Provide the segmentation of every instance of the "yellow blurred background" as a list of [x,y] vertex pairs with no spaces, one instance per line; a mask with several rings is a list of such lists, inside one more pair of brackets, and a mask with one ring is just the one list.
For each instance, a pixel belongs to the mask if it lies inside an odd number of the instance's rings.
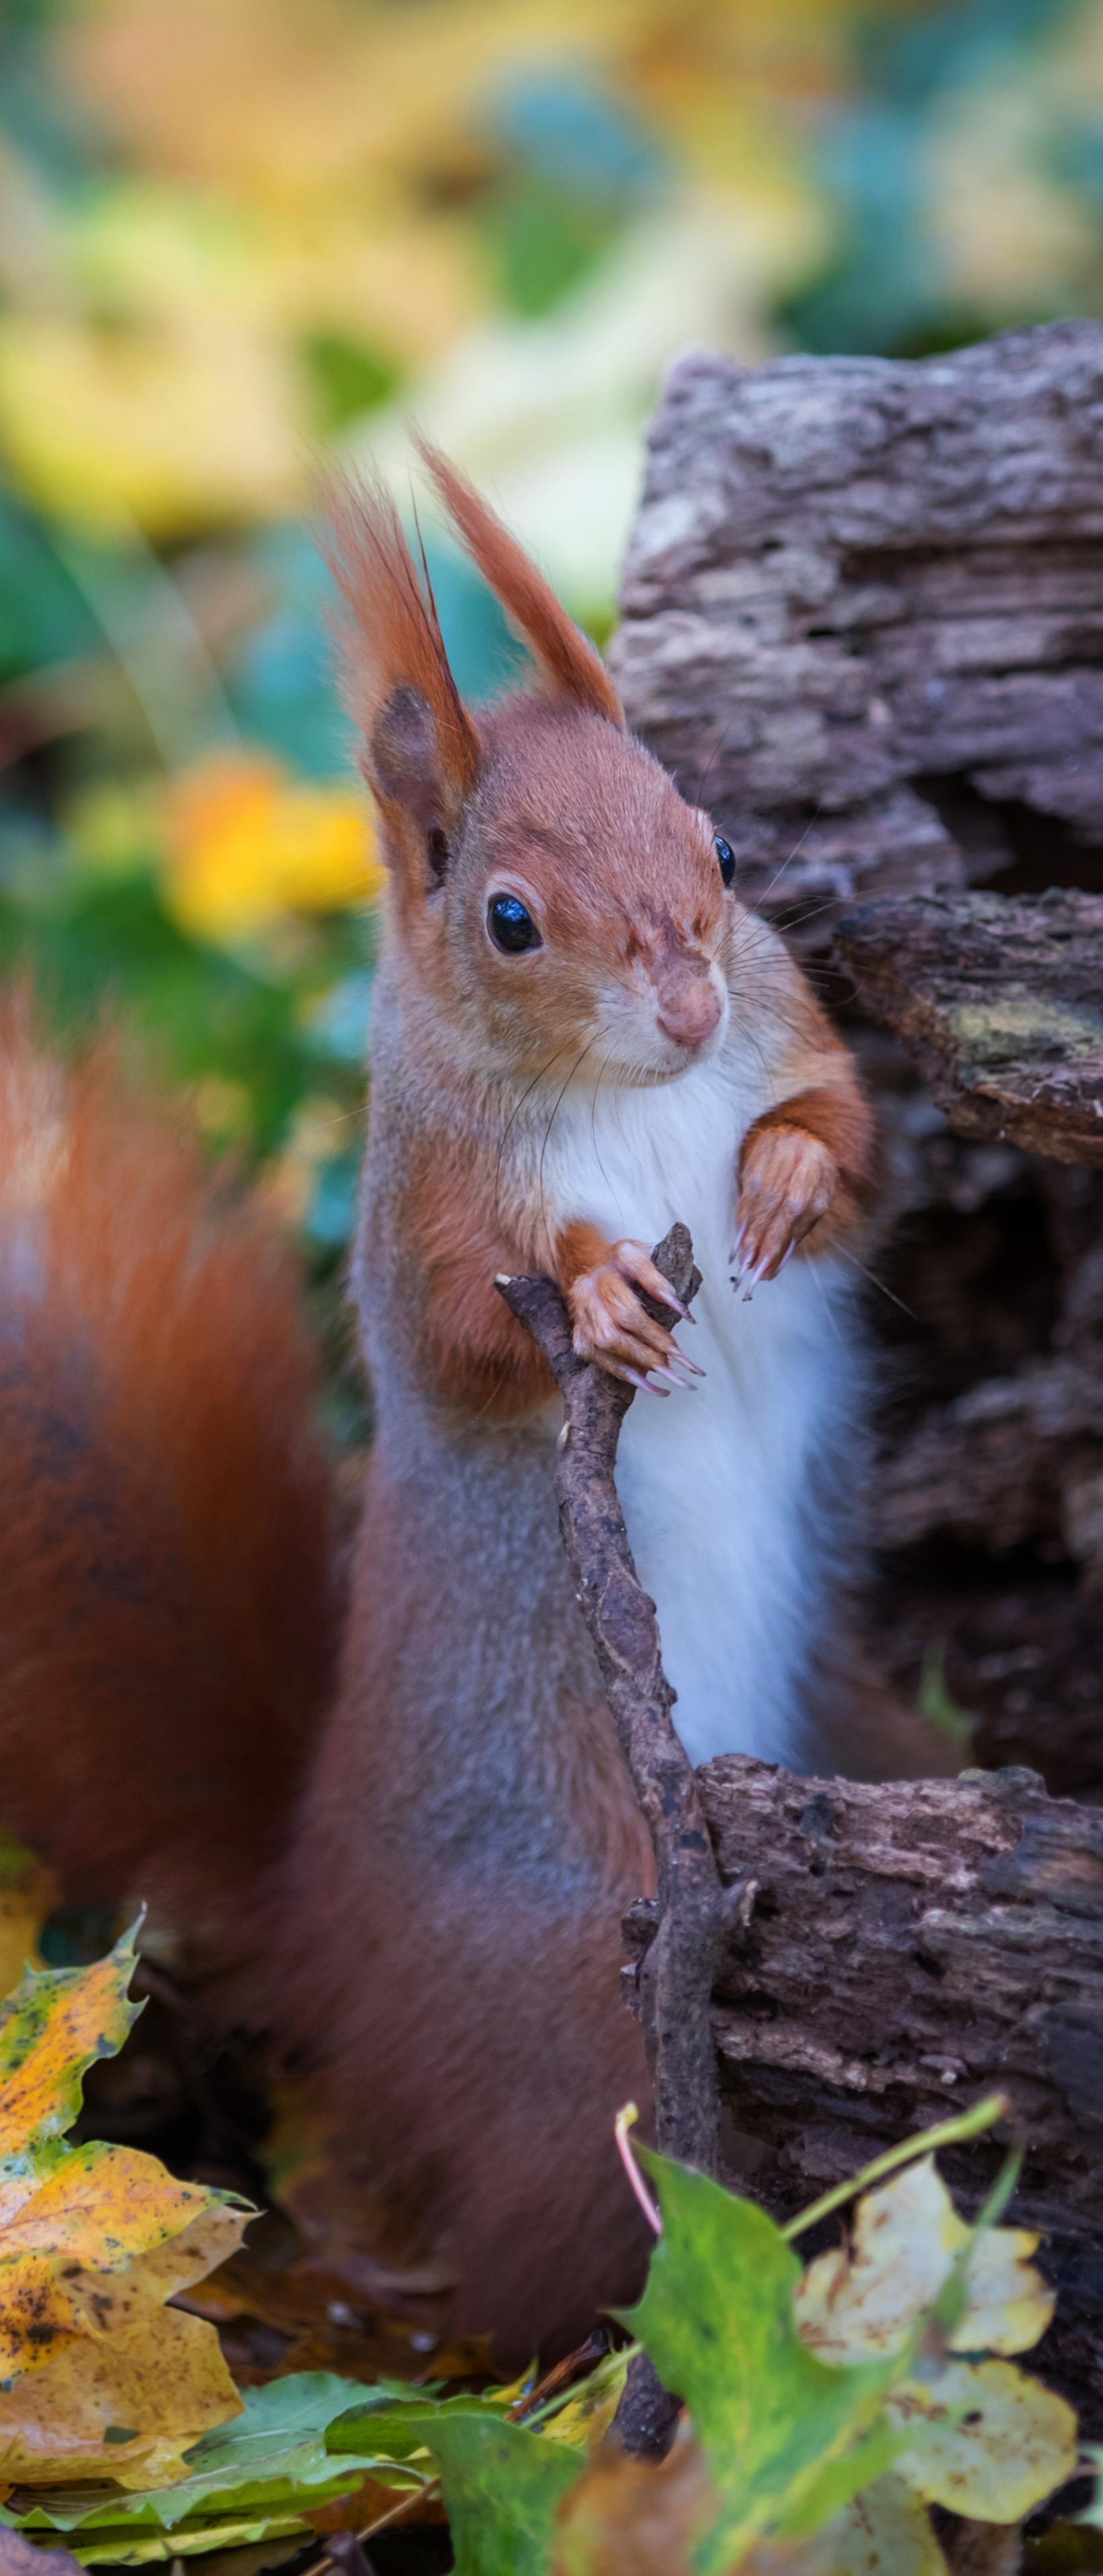
[[[783,348],[919,354],[1019,321],[1103,310],[1103,0],[877,0],[299,0],[7,0],[0,23],[0,963],[31,962],[53,1012],[69,1023],[121,1006],[193,1099],[210,1139],[256,1160],[323,1277],[339,1260],[351,1223],[362,1044],[371,998],[372,825],[327,670],[326,581],[309,540],[310,479],[320,452],[380,465],[408,506],[408,417],[415,416],[489,491],[598,639],[606,635],[642,464],[642,430],[668,361],[693,342],[754,362]],[[458,680],[477,696],[502,687],[518,655],[494,605],[426,512],[428,553]]]

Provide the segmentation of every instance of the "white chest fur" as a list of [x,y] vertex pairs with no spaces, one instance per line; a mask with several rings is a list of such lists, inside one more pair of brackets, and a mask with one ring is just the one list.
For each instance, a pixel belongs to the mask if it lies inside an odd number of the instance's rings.
[[616,1477],[637,1568],[658,1609],[666,1671],[677,1692],[676,1724],[695,1764],[728,1749],[789,1762],[802,1755],[801,1686],[808,1655],[824,1617],[835,1534],[823,1470],[845,1437],[856,1377],[844,1279],[836,1263],[796,1260],[748,1301],[729,1284],[739,1141],[765,1101],[747,1071],[720,1058],[663,1087],[582,1093],[564,1100],[546,1150],[544,1181],[549,1211],[594,1222],[612,1240],[628,1235],[653,1245],[677,1218],[688,1224],[703,1282],[695,1307],[698,1327],[681,1326],[678,1339],[708,1373],[696,1392],[635,1400],[622,1431]]

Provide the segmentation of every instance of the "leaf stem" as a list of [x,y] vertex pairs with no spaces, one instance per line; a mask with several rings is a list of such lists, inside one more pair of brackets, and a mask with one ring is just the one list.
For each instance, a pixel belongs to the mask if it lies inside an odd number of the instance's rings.
[[916,2134],[876,2158],[856,2176],[835,2187],[784,2226],[781,2232],[789,2241],[867,2189],[870,2185],[907,2163],[947,2145],[965,2141],[979,2134],[1006,2114],[1009,2107],[1006,2095],[992,2094],[953,2119]]
[[628,2132],[638,2119],[637,2105],[630,2102],[619,2111],[615,2120],[615,2137],[617,2149],[632,2190],[649,2224],[657,2237],[663,2233],[663,2223],[657,2204],[653,2201],[634,2158]]

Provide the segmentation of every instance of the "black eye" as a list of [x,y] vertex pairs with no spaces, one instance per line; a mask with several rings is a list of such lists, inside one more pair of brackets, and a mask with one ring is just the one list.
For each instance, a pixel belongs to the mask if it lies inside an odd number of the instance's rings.
[[528,910],[518,898],[509,894],[497,894],[488,901],[487,924],[490,936],[498,948],[509,955],[533,949],[542,944],[540,934]]
[[730,846],[722,836],[716,834],[714,843],[724,887],[730,887],[734,880],[736,863],[734,854]]

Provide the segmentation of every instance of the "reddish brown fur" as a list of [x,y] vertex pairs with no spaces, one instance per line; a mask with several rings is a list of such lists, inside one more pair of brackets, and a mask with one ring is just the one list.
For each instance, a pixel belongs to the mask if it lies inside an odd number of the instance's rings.
[[754,1165],[759,1140],[787,1133],[796,1137],[812,1137],[825,1147],[837,1166],[837,1178],[830,1206],[796,1247],[797,1258],[826,1253],[852,1238],[868,1221],[879,1199],[882,1175],[875,1120],[861,1092],[850,1056],[839,1047],[836,1077],[831,1084],[797,1091],[759,1117],[747,1131],[740,1158],[740,1177],[745,1178]]
[[397,872],[398,887],[413,905],[425,894],[426,871],[424,839],[381,769],[375,746],[375,721],[398,690],[417,692],[429,710],[435,730],[436,776],[446,793],[437,821],[444,832],[453,826],[478,777],[479,759],[478,733],[460,698],[445,655],[432,595],[419,579],[392,501],[379,486],[333,486],[329,496],[331,531],[327,557],[352,616],[344,651],[347,702],[362,735],[364,773],[379,805],[392,856],[406,862]]
[[567,701],[622,727],[624,718],[618,694],[603,663],[563,609],[554,593],[520,546],[467,479],[426,438],[418,438],[418,450],[454,522],[479,569],[525,637],[552,689]]
[[73,1897],[147,1896],[196,1937],[248,1912],[250,1886],[287,1829],[291,1800],[330,1681],[337,1611],[331,1473],[315,1422],[317,1370],[290,1258],[262,1207],[207,1176],[178,1114],[124,1087],[110,1046],[67,1071],[35,1040],[25,999],[8,999],[0,1019],[0,1522],[4,1531],[4,1594],[0,1625],[0,1766],[3,1820],[56,1866]]
[[496,1421],[509,1421],[531,1412],[555,1393],[552,1375],[533,1341],[506,1306],[493,1284],[497,1272],[512,1274],[533,1266],[533,1252],[508,1245],[483,1192],[483,1175],[464,1167],[443,1168],[428,1159],[411,1176],[406,1199],[406,1220],[423,1264],[423,1292],[417,1320],[419,1354],[431,1385],[451,1404]]
[[[708,824],[627,734],[602,665],[492,513],[441,458],[425,456],[463,537],[537,655],[545,686],[474,721],[462,707],[394,509],[378,492],[341,500],[338,573],[356,625],[351,690],[391,875],[390,933],[376,988],[373,1090],[356,1288],[379,1410],[341,1679],[279,1877],[277,2007],[345,2143],[367,2283],[381,2182],[392,2192],[405,2251],[428,2247],[457,2286],[454,2321],[497,2328],[519,2362],[541,2336],[567,2341],[640,2282],[645,2239],[611,2144],[617,2102],[646,2086],[639,2032],[617,1996],[618,1915],[648,1880],[648,1846],[554,1528],[545,1369],[494,1291],[497,1269],[554,1268],[571,1300],[577,1341],[631,1298],[634,1251],[543,1207],[547,1110],[502,1187],[509,1101],[564,1082],[589,1052],[623,1083],[668,1079],[707,1038],[707,993],[727,976],[733,1007],[787,1032],[740,1161],[745,1185],[768,1155],[810,1160],[818,1188],[839,1166],[838,1207],[811,1226],[809,1250],[860,1219],[868,1192],[865,1117],[850,1063],[779,944],[734,929]],[[312,1378],[285,1263],[257,1209],[225,1207],[160,1114],[123,1102],[102,1059],[75,1078],[62,1108],[69,1155],[32,1187],[30,1288],[13,1299],[12,1365],[0,1388],[13,1425],[0,1473],[13,1549],[11,1644],[0,1725],[20,1825],[79,1887],[143,1885],[206,1922],[277,1856],[328,1674],[333,1627],[327,1474],[309,1425]],[[513,888],[548,934],[542,951],[506,960],[487,936],[487,898]],[[69,1805],[40,1774],[42,1741],[64,1744]],[[9,1119],[0,1166],[19,1181],[21,1128]],[[39,1062],[14,1022],[11,1063]],[[48,1099],[23,1126],[48,1137]],[[769,1223],[790,1205],[783,1171]]]
[[818,1138],[831,1152],[856,1205],[868,1205],[876,1191],[878,1178],[875,1122],[870,1108],[860,1091],[849,1057],[842,1057],[839,1081],[833,1086],[798,1091],[761,1115],[748,1130],[741,1157],[741,1169],[758,1134],[784,1126]]
[[556,1249],[556,1276],[561,1290],[567,1295],[579,1278],[611,1259],[613,1249],[599,1229],[584,1221],[577,1221],[562,1230],[558,1238]]

